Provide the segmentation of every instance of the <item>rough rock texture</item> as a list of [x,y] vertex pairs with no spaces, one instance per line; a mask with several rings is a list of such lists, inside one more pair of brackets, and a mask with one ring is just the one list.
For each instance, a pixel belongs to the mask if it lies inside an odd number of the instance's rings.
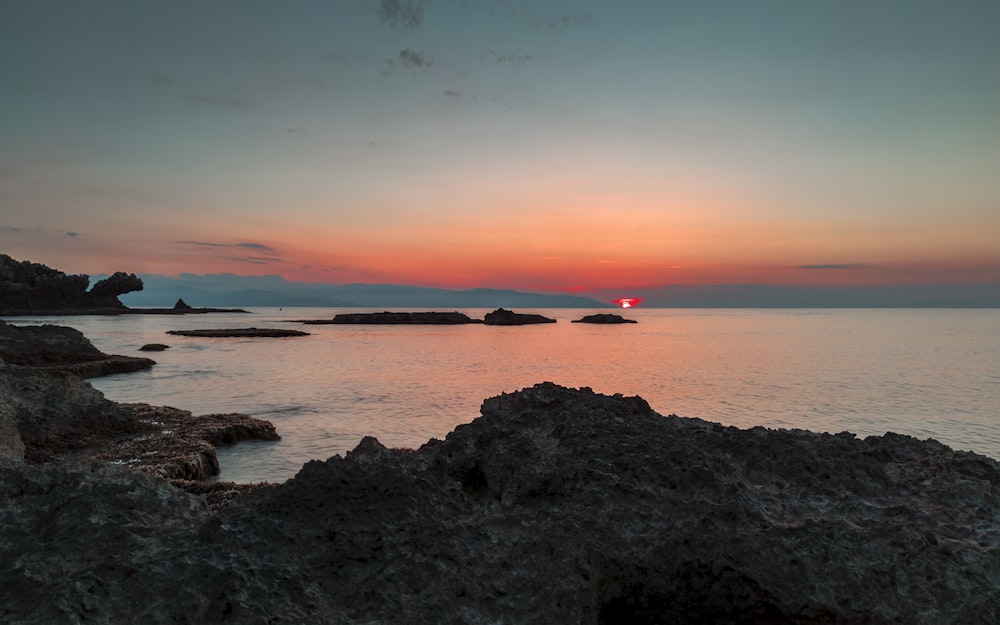
[[633,324],[638,322],[636,320],[623,318],[622,316],[615,314],[601,313],[584,316],[580,319],[571,321],[574,323],[610,324],[619,324],[628,323]]
[[866,438],[796,431],[742,430],[696,420],[659,416],[640,398],[602,395],[545,384],[485,401],[481,418],[413,452],[390,450],[368,437],[345,457],[310,463],[285,484],[257,489],[212,515],[193,497],[123,468],[30,467],[5,472],[0,487],[0,589],[0,621],[19,623],[53,622],[431,624],[782,624],[917,625],[1000,622],[1000,464],[984,457],[899,435]]
[[16,260],[5,254],[0,254],[0,315],[73,314],[116,314],[127,309],[118,299],[119,295],[143,289],[142,281],[136,275],[119,272],[98,282],[88,291],[89,279],[87,275],[69,275],[42,264]]
[[214,329],[180,330],[166,331],[167,334],[191,337],[224,338],[279,338],[288,337],[309,336],[309,333],[295,330],[289,330],[266,328],[239,328],[235,329]]
[[43,373],[32,367],[0,365],[0,456],[31,463],[60,461],[74,458],[97,459],[133,467],[165,478],[187,480],[205,480],[220,472],[216,446],[246,440],[278,440],[278,436],[272,423],[240,414],[219,414],[193,416],[190,412],[168,407],[155,407],[144,404],[119,404],[106,399],[101,393],[75,375]]
[[452,325],[482,323],[482,320],[472,319],[463,313],[457,312],[395,312],[385,311],[373,313],[344,313],[335,315],[332,320],[306,320],[301,323],[310,324],[405,324]]
[[500,308],[490,313],[487,313],[484,318],[484,323],[488,325],[522,325],[544,323],[556,323],[556,320],[536,314],[532,314],[516,313],[512,311]]
[[31,366],[45,371],[71,373],[84,377],[91,377],[149,369],[156,363],[153,359],[105,354],[99,350],[78,330],[67,327],[49,325],[37,326],[14,326],[0,320],[0,362],[16,365]]

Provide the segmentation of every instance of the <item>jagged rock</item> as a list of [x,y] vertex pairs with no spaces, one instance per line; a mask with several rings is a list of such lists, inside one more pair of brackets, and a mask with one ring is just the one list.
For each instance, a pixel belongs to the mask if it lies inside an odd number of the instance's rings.
[[395,312],[386,311],[371,313],[343,313],[335,315],[332,320],[305,320],[301,323],[317,325],[321,324],[405,324],[452,325],[482,323],[481,320],[472,319],[463,313],[457,312]]
[[584,316],[580,319],[571,321],[575,323],[610,324],[637,323],[637,321],[632,319],[628,319],[616,314],[601,313]]
[[42,264],[16,260],[5,254],[0,254],[0,315],[71,314],[118,314],[127,308],[116,298],[119,294],[142,289],[142,281],[133,274],[118,272],[97,284],[88,292],[89,279],[88,275],[69,275]]
[[182,298],[179,298],[172,309],[179,311],[185,311],[192,310],[192,307],[187,304]]
[[94,298],[105,298],[109,301],[113,300],[121,306],[117,299],[117,296],[136,291],[143,290],[143,281],[134,274],[121,272],[119,271],[104,279],[99,281],[91,288],[90,293]]
[[153,343],[149,344],[146,344],[140,347],[138,351],[163,351],[169,349],[169,345],[158,343]]
[[898,435],[865,438],[798,431],[729,428],[699,420],[659,416],[639,397],[606,396],[547,383],[484,401],[480,418],[414,451],[392,450],[369,437],[345,457],[309,462],[292,481],[244,494],[214,514],[186,495],[124,468],[67,469],[60,466],[5,469],[0,484],[0,563],[0,588],[0,613],[10,623],[129,622],[337,623],[342,625],[472,623],[571,625],[645,624],[914,625],[1000,623],[1000,464],[985,457]]
[[212,329],[180,330],[166,331],[167,334],[191,337],[200,337],[217,338],[221,337],[250,338],[281,338],[288,337],[309,336],[309,333],[295,330],[288,330],[268,328],[237,328],[235,329]]
[[544,323],[556,323],[556,320],[536,314],[532,314],[516,313],[512,311],[500,308],[490,313],[487,313],[484,318],[484,323],[488,325],[501,325],[505,326],[514,325],[522,325]]
[[153,359],[105,354],[96,348],[81,332],[72,328],[52,325],[34,326],[14,326],[0,320],[0,361],[14,365],[29,366],[55,373],[70,373],[86,378],[149,369],[156,363]]

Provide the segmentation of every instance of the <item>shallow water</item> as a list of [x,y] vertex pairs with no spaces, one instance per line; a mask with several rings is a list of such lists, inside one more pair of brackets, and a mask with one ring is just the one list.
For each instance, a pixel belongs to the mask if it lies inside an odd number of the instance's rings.
[[[8,319],[15,324],[54,323],[78,328],[105,352],[132,355],[145,343],[161,342],[172,346],[164,352],[148,354],[158,362],[152,371],[111,376],[90,380],[112,400],[176,406],[196,413],[241,412],[272,421],[283,438],[278,442],[248,442],[221,449],[222,479],[240,481],[282,481],[294,475],[304,462],[346,452],[367,434],[390,446],[415,447],[477,417],[482,399],[547,380],[572,387],[588,386],[599,392],[643,396],[655,410],[745,427],[798,428],[865,435],[895,431],[1000,458],[1000,310],[824,310],[632,309],[623,313],[639,324],[605,326],[569,323],[593,310],[531,310],[557,319],[559,323],[534,326],[302,326],[281,321],[331,317],[338,312],[361,312],[365,309],[288,309],[252,309],[252,314],[98,316]],[[165,335],[166,330],[254,326],[304,329],[312,336],[286,339],[207,339]],[[461,311],[480,319],[488,310],[468,309]]]

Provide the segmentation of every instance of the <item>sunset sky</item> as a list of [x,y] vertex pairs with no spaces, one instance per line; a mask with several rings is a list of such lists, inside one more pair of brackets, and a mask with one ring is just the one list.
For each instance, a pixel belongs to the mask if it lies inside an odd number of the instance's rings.
[[336,283],[367,282],[600,293],[678,284],[863,285],[1000,281],[1000,2],[990,0],[690,1],[405,0],[227,1],[28,1],[0,3],[0,252],[73,272],[278,274],[289,280]]

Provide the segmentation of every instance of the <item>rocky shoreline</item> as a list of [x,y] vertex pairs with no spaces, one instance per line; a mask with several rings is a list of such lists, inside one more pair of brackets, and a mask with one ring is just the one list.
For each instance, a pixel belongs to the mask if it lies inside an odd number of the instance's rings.
[[795,430],[742,429],[654,412],[643,399],[543,384],[484,400],[479,418],[415,450],[388,449],[369,436],[344,456],[306,463],[295,477],[281,485],[216,485],[206,481],[214,445],[273,434],[271,424],[237,414],[196,417],[178,409],[112,403],[75,375],[0,363],[0,602],[0,621],[14,623],[333,623],[345,625],[471,623],[570,625],[644,624],[867,625],[1000,622],[1000,462],[894,433],[863,438]]

